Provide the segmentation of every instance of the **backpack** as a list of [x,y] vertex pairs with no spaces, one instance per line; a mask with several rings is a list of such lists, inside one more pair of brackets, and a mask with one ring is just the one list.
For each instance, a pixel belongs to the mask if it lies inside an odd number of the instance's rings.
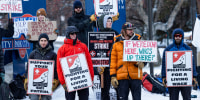
[[15,79],[11,81],[11,83],[9,85],[11,92],[12,93],[14,98],[17,99],[22,99],[26,97],[26,92],[24,88],[23,79],[23,77],[19,75],[17,75]]
[[10,85],[5,82],[1,82],[3,83],[0,85],[0,100],[14,100],[14,99],[10,90],[9,86]]
[[143,87],[150,92],[155,93],[165,93],[166,91],[166,89],[162,83],[160,82],[154,77],[148,74],[146,74],[143,76],[142,83]]

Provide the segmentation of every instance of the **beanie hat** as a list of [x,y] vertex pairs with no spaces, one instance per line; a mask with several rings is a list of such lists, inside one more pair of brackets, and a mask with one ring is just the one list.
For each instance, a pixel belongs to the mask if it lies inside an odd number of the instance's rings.
[[68,26],[66,30],[66,38],[69,38],[70,40],[70,35],[69,37],[70,33],[78,33],[80,31],[74,26]]
[[126,22],[122,25],[122,29],[134,29],[134,25],[129,22]]
[[106,28],[106,24],[108,19],[111,19],[112,21],[112,17],[108,15],[105,15],[103,20],[104,28]]
[[81,1],[77,0],[75,1],[74,2],[73,7],[74,9],[79,7],[80,8],[81,7],[82,9],[82,5]]
[[49,40],[49,38],[47,34],[46,33],[42,33],[42,35],[41,33],[38,39],[39,42],[41,38],[46,38],[48,42]]
[[37,10],[36,15],[38,15],[36,16],[43,15],[46,17],[47,16],[46,12],[44,8],[41,8]]

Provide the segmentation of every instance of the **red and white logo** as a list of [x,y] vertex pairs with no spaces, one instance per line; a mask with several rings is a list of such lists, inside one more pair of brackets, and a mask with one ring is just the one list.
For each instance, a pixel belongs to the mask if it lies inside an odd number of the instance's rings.
[[47,78],[48,74],[48,69],[44,68],[34,68],[34,72],[33,81],[36,82],[42,82],[47,83],[47,82],[48,76]]
[[67,62],[70,69],[76,68],[77,67],[81,67],[81,65],[80,60],[78,56],[74,56],[67,58]]
[[186,62],[185,61],[186,57],[185,56],[185,52],[173,52],[173,64],[185,64]]

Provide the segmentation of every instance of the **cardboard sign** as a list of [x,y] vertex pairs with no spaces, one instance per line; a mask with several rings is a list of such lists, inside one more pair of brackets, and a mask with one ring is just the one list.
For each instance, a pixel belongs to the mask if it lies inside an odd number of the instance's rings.
[[[100,79],[98,75],[94,75],[94,84],[92,88],[94,91],[94,95],[95,93],[96,99],[94,100],[102,100],[101,97],[101,88]],[[110,97],[110,100],[117,100],[117,95],[115,90],[113,86],[111,85],[110,84],[110,89],[109,93]]]
[[91,86],[92,86],[92,82],[90,73],[86,59],[85,54],[81,54],[83,53],[75,55],[64,57],[65,58],[60,58],[60,61],[64,77],[65,77],[65,82],[67,86],[68,92],[70,92],[82,89],[87,88]]
[[14,18],[14,33],[13,38],[18,38],[20,34],[20,33],[24,33],[25,37],[27,35],[28,31],[28,22],[36,22],[37,21],[37,17],[20,17],[18,18]]
[[22,0],[1,0],[0,3],[0,13],[22,13],[23,12],[22,7]]
[[193,66],[192,57],[192,51],[166,51],[166,72],[167,86],[170,87],[179,87],[188,86],[192,86],[193,69],[192,64]]
[[28,69],[28,87],[27,94],[31,94],[48,95],[52,95],[52,84],[54,72],[54,64],[55,62],[51,60],[41,60],[29,59],[28,66],[29,64]]
[[54,31],[57,27],[56,21],[46,21],[44,22],[28,22],[28,32],[31,36],[29,40],[34,41],[38,41],[38,38],[41,33],[45,33],[49,36],[49,40],[56,40],[57,38],[57,34],[54,33]]
[[104,66],[105,67],[109,67],[109,63],[110,49],[112,47],[114,35],[114,32],[89,32],[88,38],[89,40],[88,44],[89,48],[88,47],[91,56],[92,58],[93,66],[96,67],[100,67]]
[[157,62],[157,41],[151,41],[135,40],[126,40],[124,41],[123,56],[123,61],[134,61],[149,62]]
[[100,16],[104,14],[105,15],[111,15],[112,16],[117,14],[118,10],[118,5],[117,1],[119,0],[94,0],[95,14],[98,16]]

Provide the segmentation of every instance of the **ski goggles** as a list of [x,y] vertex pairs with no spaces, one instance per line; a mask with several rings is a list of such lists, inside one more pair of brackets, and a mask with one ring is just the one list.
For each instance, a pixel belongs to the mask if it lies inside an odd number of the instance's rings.
[[182,37],[182,34],[175,34],[174,37]]

